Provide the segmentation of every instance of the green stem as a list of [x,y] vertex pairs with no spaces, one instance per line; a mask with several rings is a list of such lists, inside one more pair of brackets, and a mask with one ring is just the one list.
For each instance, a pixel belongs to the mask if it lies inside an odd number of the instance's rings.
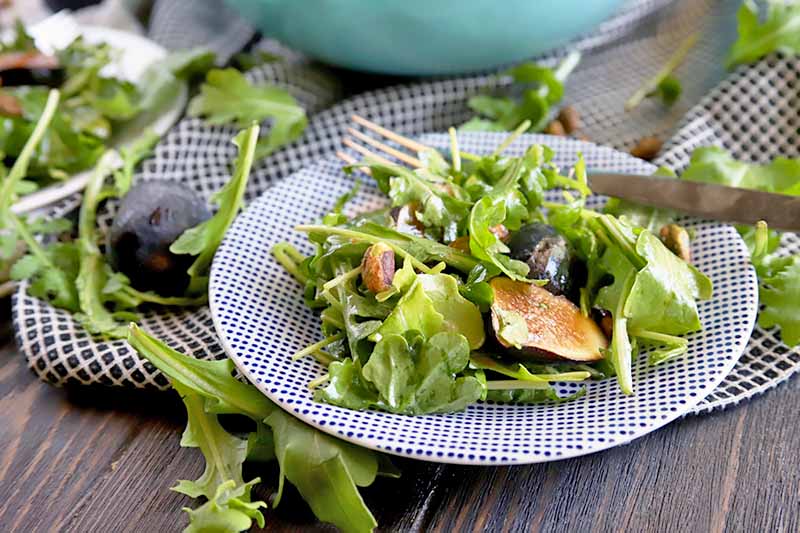
[[766,221],[761,220],[757,222],[755,226],[754,247],[751,257],[752,262],[757,262],[764,258],[768,251],[769,237],[769,230]]
[[566,81],[567,77],[572,73],[579,63],[581,58],[581,53],[577,51],[573,51],[567,55],[563,61],[558,65],[554,71],[554,77],[562,83]]
[[527,119],[520,124],[519,124],[511,134],[492,152],[491,156],[495,156],[499,155],[509,147],[515,140],[529,129],[532,123]]
[[330,379],[330,375],[327,373],[313,380],[308,383],[308,388],[312,389],[316,388],[324,383]]
[[305,233],[316,232],[337,235],[375,244],[381,242],[391,247],[395,253],[404,258],[408,258],[416,269],[429,274],[431,269],[400,247],[381,238],[360,232],[338,227],[319,225],[299,225],[294,228]]
[[455,171],[461,171],[461,155],[458,147],[458,143],[457,136],[455,128],[451,127],[448,130],[450,141],[452,164]]
[[[275,258],[284,268],[288,272],[302,285],[306,284],[308,279],[299,269],[299,263],[305,259],[294,247],[287,243],[279,243],[272,247],[271,253]],[[302,258],[298,262],[297,255]]]
[[510,380],[487,380],[486,384],[487,386],[487,390],[507,390],[530,389],[546,389],[550,388],[549,382],[543,381],[532,381]]
[[635,272],[630,272],[624,283],[619,300],[616,307],[613,311],[613,331],[611,345],[611,362],[617,372],[617,377],[620,388],[625,395],[633,395],[632,372],[632,349],[627,329],[627,320],[624,316],[624,307],[634,282],[636,274]]
[[208,302],[208,295],[207,293],[194,297],[164,297],[152,292],[143,292],[128,286],[121,288],[125,294],[143,303],[149,303],[167,306],[186,307],[200,306]]
[[653,77],[649,79],[635,92],[631,96],[624,104],[625,111],[630,111],[637,107],[649,94],[657,89],[659,84],[673,72],[683,61],[688,53],[698,41],[700,34],[694,33],[684,40],[684,41],[662,67]]
[[60,94],[58,90],[54,89],[49,92],[44,109],[30,137],[29,137],[11,169],[0,187],[0,210],[10,206],[17,185],[27,174],[29,164],[35,150],[45,134],[56,111],[60,98]]
[[362,268],[360,265],[348,271],[333,278],[324,284],[323,285],[323,291],[329,291],[333,288],[356,277],[362,273]]
[[292,357],[293,360],[297,360],[320,350],[326,346],[344,338],[344,332],[339,332],[313,344],[310,345],[294,354]]
[[640,257],[636,251],[632,242],[624,233],[620,226],[620,222],[615,218],[609,215],[603,215],[597,220],[606,231],[611,241],[619,247],[626,257],[638,271],[646,266],[646,261]]

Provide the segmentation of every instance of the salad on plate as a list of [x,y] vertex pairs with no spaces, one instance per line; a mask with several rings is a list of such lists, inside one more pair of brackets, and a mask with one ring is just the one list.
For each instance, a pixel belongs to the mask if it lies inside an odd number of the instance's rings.
[[[449,159],[432,148],[420,154],[423,167],[412,169],[368,158],[344,170],[368,172],[391,201],[391,207],[350,217],[343,212],[350,195],[344,196],[319,223],[297,226],[316,247],[316,253],[306,258],[286,242],[273,247],[273,255],[303,286],[306,305],[319,312],[323,339],[294,354],[294,358],[312,356],[327,367],[328,373],[311,383],[317,400],[351,409],[375,409],[411,415],[458,411],[480,400],[523,403],[570,400],[583,394],[558,397],[552,383],[616,377],[622,394],[634,394],[631,361],[645,351],[651,365],[661,364],[683,355],[689,344],[682,335],[702,329],[696,301],[712,297],[711,280],[691,264],[689,232],[672,221],[675,216],[613,200],[601,212],[587,207],[590,191],[582,157],[567,174],[552,163],[553,153],[547,146],[531,145],[521,158],[502,155],[507,141],[486,157],[459,151],[455,132],[451,130],[452,148]],[[546,201],[544,191],[563,189],[564,203]]]

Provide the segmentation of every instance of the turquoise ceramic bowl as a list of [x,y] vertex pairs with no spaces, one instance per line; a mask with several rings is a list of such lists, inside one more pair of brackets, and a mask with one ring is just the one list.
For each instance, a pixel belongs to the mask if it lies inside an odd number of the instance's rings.
[[611,15],[624,0],[226,0],[265,34],[320,60],[343,67],[380,73],[411,75],[457,74],[477,71],[525,59],[562,45],[579,35],[590,31],[592,27]]

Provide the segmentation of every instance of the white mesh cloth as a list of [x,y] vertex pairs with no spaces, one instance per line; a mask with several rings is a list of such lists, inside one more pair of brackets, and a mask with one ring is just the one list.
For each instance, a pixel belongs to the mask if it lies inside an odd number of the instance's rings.
[[[619,15],[603,24],[592,36],[577,40],[574,46],[585,50],[584,60],[568,82],[565,101],[580,110],[584,126],[581,131],[592,141],[625,149],[644,135],[671,136],[658,162],[681,170],[696,145],[722,144],[741,159],[764,161],[778,154],[797,157],[800,108],[800,58],[771,57],[728,75],[722,68],[724,53],[735,34],[735,2],[706,0],[675,2],[665,8],[666,0],[629,1]],[[403,134],[416,135],[460,124],[472,116],[465,103],[469,96],[505,85],[507,81],[486,75],[417,82],[366,93],[335,104],[342,94],[338,85],[299,55],[267,39],[256,46],[286,56],[287,61],[265,65],[247,73],[252,81],[277,83],[291,91],[311,114],[309,126],[301,139],[255,165],[247,193],[250,200],[280,179],[337,149],[352,113],[359,113]],[[166,388],[167,380],[150,365],[137,357],[124,341],[107,342],[90,338],[68,314],[27,295],[24,283],[15,295],[13,317],[17,340],[33,371],[45,380],[58,385],[70,383]],[[207,197],[225,182],[236,149],[230,142],[234,129],[208,126],[198,119],[184,119],[159,144],[152,159],[146,162],[136,179],[171,179],[185,182]],[[736,403],[778,384],[800,368],[800,351],[783,346],[777,333],[757,328],[745,354],[723,384],[695,408],[698,413]],[[202,24],[213,24],[213,44],[227,58],[252,37],[249,29],[229,11],[191,11],[196,3],[167,0],[156,3],[157,24],[151,28],[151,37],[171,47],[189,46],[209,40]],[[215,335],[208,308],[177,311],[163,310],[144,313],[142,325],[180,351],[204,358],[225,357]],[[699,31],[701,39],[677,73],[685,86],[682,98],[671,110],[647,100],[634,112],[624,113],[622,104],[646,78],[653,74],[686,36]],[[51,214],[58,217],[75,209],[81,200],[75,196],[54,207]],[[782,252],[800,252],[800,239],[787,235]]]

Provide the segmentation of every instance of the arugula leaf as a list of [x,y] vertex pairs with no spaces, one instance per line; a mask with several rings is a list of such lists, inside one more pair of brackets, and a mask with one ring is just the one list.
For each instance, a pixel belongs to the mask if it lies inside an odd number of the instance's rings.
[[241,208],[244,193],[254,157],[259,129],[258,124],[253,124],[247,129],[239,132],[233,141],[239,150],[239,155],[235,163],[233,175],[226,185],[211,198],[221,207],[211,218],[196,226],[185,231],[170,247],[170,251],[176,254],[189,254],[197,256],[188,270],[190,281],[187,293],[198,294],[206,291],[208,283],[208,271],[213,257],[227,230]]
[[483,344],[485,337],[482,317],[478,308],[460,295],[457,281],[452,276],[445,274],[420,274],[373,336],[373,340],[377,341],[386,336],[413,330],[418,331],[428,339],[440,332],[451,332],[460,334],[466,338],[471,349],[477,349]]
[[781,335],[783,342],[789,346],[795,346],[800,344],[800,254],[786,258],[782,258],[777,261],[778,266],[761,278],[760,301],[763,307],[759,316],[759,325],[765,328],[776,326],[781,327]]
[[467,274],[479,263],[477,259],[454,248],[431,240],[402,233],[377,223],[367,220],[363,220],[350,227],[329,226],[321,225],[302,225],[295,227],[296,231],[308,232],[312,241],[315,234],[324,238],[332,236],[343,237],[353,242],[370,243],[383,242],[393,248],[397,254],[404,258],[411,257],[416,268],[423,271],[430,270],[423,264],[430,262],[445,262],[447,265]]
[[52,90],[49,94],[41,116],[12,167],[0,185],[0,253],[0,259],[10,259],[16,250],[20,239],[28,249],[28,255],[22,257],[12,269],[10,274],[17,280],[31,279],[30,291],[32,295],[46,299],[55,305],[73,311],[78,308],[78,300],[74,283],[76,272],[75,249],[66,245],[47,250],[35,239],[31,226],[12,212],[11,207],[17,185],[25,176],[37,145],[41,142],[56,111],[60,96],[59,90]]
[[487,269],[482,265],[478,265],[469,272],[466,283],[459,286],[459,291],[463,297],[475,304],[482,313],[488,312],[494,300],[494,292],[491,286],[488,282],[489,277]]
[[630,111],[636,108],[647,96],[659,96],[667,106],[671,105],[679,98],[681,91],[680,82],[672,76],[672,72],[680,65],[699,39],[700,33],[695,33],[686,38],[655,75],[644,82],[625,103],[625,111]]
[[768,164],[764,165],[752,164],[738,161],[722,148],[712,146],[698,148],[693,152],[689,165],[681,176],[682,179],[785,194],[800,195],[800,159],[776,158]]
[[655,90],[650,93],[646,96],[659,98],[665,106],[670,107],[679,99],[682,93],[682,86],[680,80],[671,75],[662,79],[658,84]]
[[188,421],[180,443],[182,447],[198,447],[207,461],[202,476],[195,481],[181,480],[172,490],[193,498],[204,497],[209,500],[196,510],[186,509],[190,517],[189,531],[195,530],[200,531],[207,530],[212,523],[222,531],[238,532],[250,528],[253,518],[260,527],[264,527],[264,517],[258,509],[267,505],[261,501],[251,502],[250,488],[261,480],[257,478],[245,483],[242,476],[242,466],[247,455],[247,441],[231,435],[220,425],[217,415],[207,413],[201,396],[184,388],[176,382],[172,385],[181,396],[187,411]]
[[318,393],[317,398],[326,402],[351,408],[364,408],[372,406],[391,412],[416,415],[461,410],[481,397],[483,390],[481,383],[474,376],[458,376],[467,366],[469,359],[469,344],[463,335],[453,332],[439,332],[425,340],[421,335],[410,333],[403,335],[394,333],[386,335],[376,344],[373,354],[360,372],[358,364],[351,360],[332,363],[330,369],[330,384]]
[[127,193],[131,186],[134,170],[138,163],[151,155],[153,148],[158,141],[160,136],[153,131],[148,129],[135,141],[130,144],[120,148],[119,153],[122,160],[122,166],[118,169],[114,171],[114,179],[117,196],[122,197]]
[[201,92],[190,101],[188,109],[188,115],[202,117],[211,124],[225,124],[232,123],[243,128],[248,126],[253,121],[259,122],[268,118],[272,119],[272,125],[268,134],[259,143],[255,158],[259,159],[268,155],[280,147],[298,138],[307,125],[307,118],[304,110],[288,92],[277,87],[261,86],[254,86],[238,71],[231,68],[210,70],[207,74],[205,83],[201,87]]
[[373,452],[336,439],[304,424],[280,409],[276,409],[264,420],[272,429],[275,442],[275,451],[280,467],[280,482],[274,506],[280,502],[284,478],[288,479],[297,489],[319,519],[333,524],[346,532],[371,532],[378,524],[364,502],[357,488],[372,485],[378,472],[377,454]]
[[506,254],[511,250],[489,229],[503,223],[507,217],[506,203],[487,196],[474,204],[469,216],[469,244],[472,255],[485,262],[491,274],[493,270],[502,272],[511,279],[522,281],[528,281],[527,276],[530,267],[524,262],[512,259]]
[[767,9],[765,19],[760,24],[758,7],[754,2],[747,0],[741,6],[737,14],[738,24],[738,38],[729,51],[726,64],[729,69],[739,64],[754,62],[772,52],[779,51],[791,54],[800,53],[800,5],[796,2],[786,2],[782,0],[766,0]]
[[102,291],[108,280],[108,272],[105,267],[105,259],[98,245],[98,237],[96,229],[97,210],[103,197],[103,189],[106,178],[112,174],[119,157],[115,151],[109,150],[100,160],[86,186],[80,210],[77,245],[80,253],[80,267],[75,283],[78,293],[80,313],[77,317],[85,328],[92,334],[105,335],[112,338],[124,338],[127,334],[126,324],[118,320],[105,306],[105,299]]
[[468,106],[480,116],[471,119],[459,128],[463,131],[502,131],[513,130],[527,120],[531,121],[527,131],[534,132],[542,130],[546,124],[552,106],[562,99],[564,90],[563,84],[580,60],[580,53],[572,52],[554,70],[534,63],[522,63],[503,73],[511,78],[520,93],[519,97],[479,95],[472,97],[468,100]]
[[161,67],[171,72],[179,79],[190,79],[201,74],[206,74],[213,66],[216,59],[216,55],[213,51],[206,47],[201,47],[179,50],[172,52],[165,58],[159,62]]
[[437,175],[424,169],[413,170],[397,165],[388,165],[368,160],[356,165],[357,168],[368,167],[376,181],[384,192],[388,193],[394,207],[414,203],[420,206],[416,215],[418,220],[433,232],[434,240],[453,241],[458,237],[460,229],[469,212],[469,203],[464,199],[467,195],[450,179]]
[[[130,324],[128,341],[138,353],[167,375],[173,385],[185,392],[201,396],[205,401],[205,412],[210,413],[244,414],[257,422],[263,421],[271,428],[275,455],[280,465],[279,490],[275,505],[279,503],[284,478],[294,484],[319,519],[330,522],[345,531],[371,531],[377,524],[358,493],[357,486],[369,486],[379,472],[380,456],[371,450],[363,449],[320,432],[304,424],[277,407],[251,385],[240,382],[231,375],[235,365],[230,360],[202,361],[181,354],[144,332],[134,324]],[[239,515],[213,512],[213,516],[222,519],[228,518],[237,522],[198,524],[197,530],[206,530],[200,526],[234,528],[245,520]],[[264,445],[270,441],[264,435],[265,428],[256,431],[259,442]],[[254,514],[258,510],[252,508],[242,509],[236,505],[235,510]],[[202,520],[206,512],[200,513],[201,507],[194,519]],[[231,486],[217,490],[232,491]]]

